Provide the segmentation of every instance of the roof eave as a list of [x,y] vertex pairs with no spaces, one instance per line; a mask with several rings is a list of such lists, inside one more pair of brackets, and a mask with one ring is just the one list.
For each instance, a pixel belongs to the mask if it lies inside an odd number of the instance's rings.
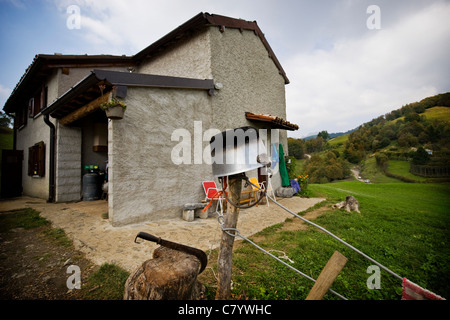
[[47,107],[41,113],[45,115],[50,115],[57,118],[61,118],[61,109],[80,97],[85,95],[90,89],[104,84],[108,87],[101,94],[99,89],[93,96],[91,92],[92,100],[103,94],[111,91],[113,86],[124,86],[168,88],[183,89],[207,90],[208,94],[212,95],[214,91],[214,81],[210,79],[197,79],[163,76],[105,70],[99,70],[95,69],[91,73]]
[[52,55],[48,54],[37,54],[30,65],[24,73],[3,107],[4,113],[10,113],[14,112],[17,105],[25,102],[29,98],[27,92],[34,79],[38,73],[44,70],[49,70],[54,68],[71,67],[96,67],[100,66],[134,65],[134,59],[130,56],[97,55],[64,55],[56,54]]
[[185,34],[189,32],[193,32],[209,26],[216,26],[222,28],[234,28],[242,30],[251,30],[259,37],[269,54],[269,56],[273,61],[277,67],[286,84],[290,83],[284,70],[261,30],[256,21],[249,21],[218,15],[201,12],[163,37],[133,56],[137,64],[139,63],[144,59],[158,54],[166,49],[166,47],[173,43]]

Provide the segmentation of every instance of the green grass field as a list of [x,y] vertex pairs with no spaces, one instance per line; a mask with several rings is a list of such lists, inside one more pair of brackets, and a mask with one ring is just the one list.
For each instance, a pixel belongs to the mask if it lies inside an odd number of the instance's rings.
[[442,107],[439,106],[427,109],[423,115],[429,120],[437,119],[442,120],[446,120],[444,121],[450,122],[450,108],[448,107]]
[[[399,183],[365,184],[355,180],[335,183],[310,185],[310,191],[315,196],[322,196],[328,199],[327,206],[342,200],[348,195],[353,195],[359,200],[361,213],[325,208],[325,213],[314,221],[365,253],[398,274],[444,297],[450,297],[450,248],[449,244],[450,208],[450,184],[417,184]],[[326,234],[311,226],[305,231],[287,231],[282,229],[284,224],[279,224],[266,229],[252,238],[259,245],[267,250],[281,250],[293,261],[292,266],[316,279],[335,249],[345,255],[349,260],[331,288],[351,300],[397,300],[401,298],[401,281],[381,270],[381,289],[368,289],[366,283],[369,276],[367,269],[372,263]],[[234,297],[244,299],[305,299],[314,283],[304,278],[265,254],[248,243],[243,243],[235,252],[233,273]],[[328,292],[323,299],[339,299]]]
[[394,174],[396,174],[418,182],[425,182],[427,179],[423,177],[417,176],[409,172],[410,166],[410,162],[406,161],[396,160],[389,160],[388,169],[388,171]]

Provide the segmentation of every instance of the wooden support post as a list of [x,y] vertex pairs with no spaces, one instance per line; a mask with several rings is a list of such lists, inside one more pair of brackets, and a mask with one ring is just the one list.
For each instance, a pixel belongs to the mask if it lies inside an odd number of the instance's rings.
[[68,125],[73,122],[82,118],[92,113],[98,109],[102,103],[109,101],[110,93],[107,93],[94,100],[82,107],[76,110],[59,120],[60,124],[64,125]]
[[[235,237],[229,235],[225,232],[222,232],[221,242],[220,244],[218,262],[218,285],[215,299],[220,300],[229,299],[231,295],[232,258],[232,251]],[[238,205],[240,202],[240,195],[242,187],[241,175],[228,176],[228,187],[229,191],[228,193],[230,201]],[[230,204],[229,203],[227,212],[224,217],[224,228],[236,228],[239,214],[239,209]]]
[[329,260],[319,276],[310,292],[305,300],[321,300],[325,294],[327,292],[338,275],[347,262],[347,258],[338,252],[336,250]]

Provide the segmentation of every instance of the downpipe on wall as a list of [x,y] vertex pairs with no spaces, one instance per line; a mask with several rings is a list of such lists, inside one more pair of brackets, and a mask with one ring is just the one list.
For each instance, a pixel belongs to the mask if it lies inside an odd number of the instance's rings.
[[56,128],[54,124],[49,120],[49,115],[47,114],[45,115],[44,116],[44,121],[50,128],[50,152],[49,150],[50,155],[49,164],[49,196],[47,202],[54,202],[55,200],[55,146]]

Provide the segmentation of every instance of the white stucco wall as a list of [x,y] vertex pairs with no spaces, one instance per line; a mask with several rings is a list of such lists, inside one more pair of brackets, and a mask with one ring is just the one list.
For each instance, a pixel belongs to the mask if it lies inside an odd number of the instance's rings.
[[[40,198],[44,199],[48,199],[49,192],[49,183],[50,135],[50,128],[45,124],[43,115],[37,115],[36,117],[27,119],[27,124],[17,131],[16,142],[16,150],[23,150],[24,156],[22,167],[22,178],[23,194],[28,196]],[[45,142],[45,175],[42,177],[34,177],[28,176],[28,163],[29,153],[28,149],[40,141]],[[55,100],[58,95],[58,76],[56,70],[47,80],[46,85],[48,87],[47,98],[49,102]],[[50,119],[54,124],[57,122],[53,119]]]
[[[211,102],[213,98],[209,96],[205,90],[194,90],[135,88],[129,86],[126,100],[127,108],[123,119],[109,122],[108,152],[109,160],[109,217],[113,225],[117,226],[144,221],[180,217],[182,204],[200,201],[204,195],[201,182],[206,178],[211,179],[211,166],[205,163],[194,164],[194,121],[200,121],[205,129],[210,128],[212,116]],[[184,138],[172,142],[172,134],[178,129],[189,135],[188,145],[192,146],[190,158],[192,162],[188,164],[177,164],[173,162],[172,151]],[[203,147],[209,145],[209,142],[200,142]]]
[[[200,134],[211,128],[219,132],[229,129],[250,125],[260,128],[264,128],[245,120],[245,111],[270,114],[286,118],[284,79],[257,35],[251,31],[241,31],[229,28],[222,34],[217,27],[211,27],[172,47],[165,55],[144,62],[138,68],[136,72],[204,79],[210,77],[224,86],[211,97],[204,91],[165,89],[135,88],[129,87],[126,100],[127,109],[123,120],[116,120],[109,123],[108,151],[109,161],[109,213],[112,224],[117,226],[144,221],[180,217],[182,205],[192,202],[200,202],[204,197],[201,181],[213,180],[211,165],[201,159],[201,164],[174,164],[171,157],[172,150],[179,142],[170,140],[175,129],[186,129],[194,141],[194,123],[201,124]],[[279,130],[277,143],[281,142],[287,151],[287,136],[285,130]],[[275,189],[282,184],[278,172],[271,181]],[[209,138],[201,142],[201,151],[209,144]],[[268,129],[267,146],[270,151],[271,136]],[[190,153],[194,154],[194,142],[192,141]],[[250,172],[248,176],[255,176],[257,172]]]
[[136,72],[180,77],[203,79],[212,79],[211,64],[210,32],[207,29],[189,37],[183,38],[177,43],[173,45],[166,51],[162,54],[145,61],[138,66]]
[[[226,28],[224,32],[220,32],[219,28],[210,27],[211,53],[211,64],[212,72],[215,83],[221,83],[224,87],[217,91],[213,100],[213,126],[222,130],[247,126],[252,126],[259,129],[266,128],[265,124],[260,125],[246,120],[245,115],[246,111],[255,113],[275,115],[286,119],[285,86],[285,81],[273,61],[269,56],[268,52],[258,36],[252,31]],[[287,152],[287,134],[285,130],[278,130],[278,139],[271,139],[271,129],[268,129],[267,149],[271,155],[271,143],[282,143],[286,154]],[[281,185],[281,178],[276,167],[272,182],[274,190]],[[249,176],[255,176],[255,173],[248,173]]]
[[[28,120],[27,125],[17,132],[17,142],[16,146],[17,150],[23,150],[24,157],[22,167],[22,178],[23,194],[28,196],[46,199],[48,198],[48,192],[49,188],[48,179],[49,174],[48,170],[50,149],[49,143],[50,137],[49,127],[43,122],[43,115],[34,119],[30,118]],[[42,177],[36,177],[28,176],[28,168],[29,148],[41,141],[45,142],[45,160],[46,164],[45,169],[45,175]]]

